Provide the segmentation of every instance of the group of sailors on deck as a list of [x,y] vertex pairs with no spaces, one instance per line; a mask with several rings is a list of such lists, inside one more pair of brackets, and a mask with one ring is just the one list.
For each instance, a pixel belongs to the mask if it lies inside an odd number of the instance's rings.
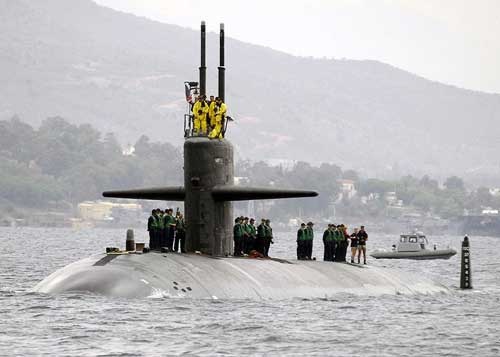
[[[324,261],[339,262],[345,262],[350,241],[351,251],[351,263],[354,263],[357,254],[357,262],[359,265],[362,254],[364,264],[366,264],[366,243],[368,236],[362,224],[359,229],[355,228],[352,234],[348,234],[347,227],[343,224],[336,225],[330,223],[323,234],[324,254]],[[313,241],[314,235],[313,228],[314,224],[308,221],[307,225],[303,222],[297,233],[297,260],[312,260],[312,255]]]
[[[246,256],[256,258],[262,258],[269,257],[270,245],[274,243],[273,238],[273,230],[269,219],[262,218],[259,225],[255,226],[255,219],[241,216],[236,218],[233,229],[234,251],[233,255],[237,257]],[[158,208],[153,210],[148,220],[148,228],[150,239],[150,249],[155,250],[166,248],[170,251],[185,253],[186,225],[182,214],[178,209],[174,217],[171,207],[164,210]],[[366,264],[366,243],[368,239],[368,235],[363,225],[354,229],[350,235],[345,224],[329,224],[323,234],[324,254],[323,261],[345,262],[349,243],[351,248],[351,263],[355,263],[356,257],[358,265],[363,255],[363,264]],[[316,260],[313,258],[314,222],[302,223],[297,232],[297,260]]]
[[269,219],[262,218],[261,223],[256,228],[255,223],[255,219],[241,216],[235,219],[235,224],[233,228],[234,250],[234,256],[266,257],[269,257],[270,244],[274,244],[273,239],[273,232]]
[[149,245],[151,250],[159,250],[162,248],[169,248],[167,250],[177,252],[180,248],[180,252],[184,253],[186,252],[185,247],[186,227],[183,215],[178,209],[174,217],[173,209],[169,208],[162,210],[158,208],[152,210],[151,215],[148,220],[148,229],[150,240]]

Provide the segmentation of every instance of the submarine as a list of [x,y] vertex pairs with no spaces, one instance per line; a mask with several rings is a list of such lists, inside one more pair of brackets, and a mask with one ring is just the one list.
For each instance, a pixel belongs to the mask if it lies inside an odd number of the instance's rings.
[[[260,299],[327,298],[342,293],[361,295],[402,294],[428,294],[446,292],[446,287],[431,280],[407,273],[375,266],[305,260],[240,257],[233,256],[233,228],[232,202],[246,200],[279,199],[303,197],[314,197],[319,194],[312,190],[297,190],[262,187],[243,187],[234,185],[233,145],[225,138],[210,139],[206,136],[193,135],[189,113],[184,119],[184,187],[157,187],[103,192],[104,197],[184,202],[186,227],[186,253],[148,250],[137,252],[132,247],[123,252],[111,252],[96,254],[68,265],[51,274],[34,287],[35,292],[54,294],[73,292],[84,292],[108,296],[130,298],[162,297],[208,299]],[[199,68],[199,95],[206,95],[206,24],[201,22],[201,64]],[[225,103],[224,24],[220,25],[220,64],[218,68],[218,95]]]

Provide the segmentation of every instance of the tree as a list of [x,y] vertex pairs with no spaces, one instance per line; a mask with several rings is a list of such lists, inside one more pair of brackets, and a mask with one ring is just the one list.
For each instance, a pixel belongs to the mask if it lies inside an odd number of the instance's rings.
[[437,181],[432,179],[427,175],[424,175],[420,180],[419,185],[424,189],[434,191],[439,189],[439,185]]
[[372,178],[365,180],[361,180],[358,187],[358,192],[362,195],[367,195],[371,193],[377,193],[382,195],[386,192],[390,192],[395,190],[394,183],[377,179]]
[[359,180],[359,176],[357,172],[353,170],[347,170],[342,173],[342,178],[344,179],[351,180],[355,182],[358,182]]
[[34,129],[29,125],[23,122],[16,116],[15,116],[8,121],[0,121],[0,152],[8,153],[10,157],[18,161],[28,163],[29,161],[34,159],[34,155],[38,150],[37,142]]
[[462,179],[456,176],[450,176],[452,177],[448,177],[444,183],[444,185],[448,191],[449,190],[464,191],[465,189],[464,183]]

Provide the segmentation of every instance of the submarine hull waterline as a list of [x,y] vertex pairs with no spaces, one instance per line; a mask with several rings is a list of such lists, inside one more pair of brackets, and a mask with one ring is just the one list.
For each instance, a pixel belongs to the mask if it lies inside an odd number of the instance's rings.
[[70,292],[89,292],[106,296],[131,298],[160,297],[208,299],[277,299],[300,298],[328,298],[340,293],[359,295],[408,294],[429,294],[447,292],[447,287],[410,274],[379,267],[330,262],[239,258],[219,258],[193,254],[164,254],[155,252],[146,254],[110,255],[98,254],[71,264],[53,273],[37,285],[34,290],[41,293],[56,294]]

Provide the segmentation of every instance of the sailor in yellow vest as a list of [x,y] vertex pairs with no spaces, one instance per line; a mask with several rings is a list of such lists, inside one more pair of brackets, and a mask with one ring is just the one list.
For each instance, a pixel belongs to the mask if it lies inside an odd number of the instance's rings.
[[207,116],[209,109],[209,107],[205,100],[205,95],[200,95],[197,100],[193,107],[194,124],[194,128],[193,135],[207,135]]
[[209,107],[208,117],[209,119],[210,131],[212,131],[215,127],[216,123],[215,114],[216,103],[214,97],[215,96],[210,96]]
[[209,137],[210,138],[223,138],[223,132],[222,134],[223,124],[227,110],[226,104],[222,102],[222,101],[218,96],[215,100],[216,105],[215,106],[214,110],[215,118],[215,125],[214,129],[210,132]]

